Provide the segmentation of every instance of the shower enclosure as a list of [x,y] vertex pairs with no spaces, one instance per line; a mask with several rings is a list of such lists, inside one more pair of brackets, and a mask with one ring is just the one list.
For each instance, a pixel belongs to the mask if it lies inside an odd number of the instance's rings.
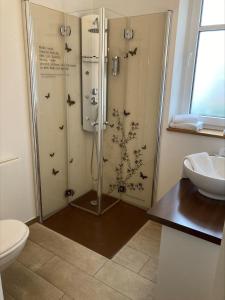
[[31,107],[37,194],[41,219],[45,219],[69,204],[98,215],[102,214],[121,200],[146,209],[151,205],[157,173],[157,150],[159,146],[160,124],[162,109],[171,13],[166,12],[136,16],[125,16],[103,8],[93,10],[64,13],[24,1],[25,29],[27,40],[29,75],[30,73]]

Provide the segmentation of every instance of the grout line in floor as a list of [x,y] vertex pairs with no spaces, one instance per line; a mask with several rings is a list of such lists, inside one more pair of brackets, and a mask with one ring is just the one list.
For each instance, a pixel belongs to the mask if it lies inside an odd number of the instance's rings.
[[125,266],[118,263],[114,261],[111,261],[114,263],[120,266],[121,267],[122,267],[128,270],[142,278],[143,278],[151,282],[152,282],[152,281],[143,276],[138,273],[140,272],[137,273],[134,271]]
[[[146,264],[152,260],[151,256],[144,264],[139,271],[138,274],[143,277],[141,274],[140,274],[143,269],[146,265]],[[145,277],[144,276],[144,278],[145,278]]]
[[[27,267],[25,266],[21,263],[17,261],[17,263],[18,263],[24,267],[26,269],[37,276],[43,280],[47,282],[58,290],[63,293],[64,296],[65,292],[61,290],[61,289],[56,286],[51,282],[39,274],[33,271]],[[59,300],[61,299],[60,297]],[[51,259],[53,259],[52,257]]]
[[[41,247],[46,250],[53,254],[54,256],[59,258],[69,264],[73,264],[71,265],[77,268],[81,271],[90,276],[94,276],[96,274],[94,273],[95,274],[88,273],[90,272],[85,271],[78,266],[65,259],[65,258],[57,254],[57,255],[53,252],[51,250],[47,250],[49,249],[45,247],[44,246],[37,243],[36,244],[40,247]],[[93,251],[94,250],[90,250],[95,253],[96,253],[101,256],[107,259],[107,258],[103,256],[98,253]],[[76,243],[78,242],[76,242],[72,240],[71,240],[72,242]],[[103,265],[107,262],[106,260]],[[32,240],[31,240],[32,242],[34,241]],[[101,269],[101,266],[100,267]]]
[[133,300],[135,300],[131,298],[115,288],[106,283],[99,279],[95,277],[94,277],[97,281],[106,286],[112,289],[121,295],[127,298],[128,299]]
[[99,273],[101,269],[110,261],[112,260],[109,259],[105,261],[103,265],[99,267],[99,268],[92,276],[92,277],[96,277],[94,276],[97,275],[98,271]]

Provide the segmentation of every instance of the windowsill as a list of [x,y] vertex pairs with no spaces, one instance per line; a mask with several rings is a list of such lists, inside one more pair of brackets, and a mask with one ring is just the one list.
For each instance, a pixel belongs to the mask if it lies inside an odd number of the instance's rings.
[[203,129],[199,131],[194,131],[186,129],[182,129],[169,127],[168,126],[167,131],[174,132],[189,134],[204,136],[220,138],[225,139],[225,136],[223,135],[223,131],[214,130],[210,129]]

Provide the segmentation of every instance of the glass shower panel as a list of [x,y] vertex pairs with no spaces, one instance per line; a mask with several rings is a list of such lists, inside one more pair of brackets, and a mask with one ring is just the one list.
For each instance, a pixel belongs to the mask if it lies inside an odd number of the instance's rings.
[[109,125],[104,134],[104,193],[119,199],[123,200],[140,207],[146,208],[150,207],[151,201],[156,145],[156,138],[158,122],[158,117],[160,105],[160,95],[162,64],[167,13],[158,13],[148,15],[129,17],[109,18],[109,65],[113,63],[114,56],[119,56],[120,60],[120,69],[118,74],[113,73],[113,65],[109,66],[108,77],[109,79],[108,88],[109,118],[108,116]]
[[53,214],[67,205],[67,201],[64,195],[67,185],[67,137],[66,114],[65,89],[66,67],[64,63],[65,42],[64,37],[60,33],[60,28],[64,23],[64,14],[60,12],[41,6],[30,3],[30,11],[32,20],[34,41],[34,49],[36,56],[37,113],[38,139],[38,147],[39,155],[41,188],[42,210],[43,217],[45,218]]

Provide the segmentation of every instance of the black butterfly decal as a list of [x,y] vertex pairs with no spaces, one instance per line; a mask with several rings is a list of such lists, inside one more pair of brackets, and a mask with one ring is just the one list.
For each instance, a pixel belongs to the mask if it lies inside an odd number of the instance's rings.
[[109,124],[109,125],[112,129],[114,126],[114,124]]
[[88,71],[86,71],[85,74],[88,75],[91,73]]
[[75,101],[72,100],[70,94],[68,94],[67,102],[69,106],[71,106],[75,104]]
[[67,52],[68,53],[73,50],[67,45],[69,44],[65,43],[65,49]]
[[148,177],[149,176],[145,176],[141,171],[140,173],[140,177],[143,179],[147,179]]
[[51,98],[50,97],[50,93],[49,93],[44,97],[47,99]]
[[145,150],[147,149],[146,143],[143,147],[142,145],[142,149]]
[[133,50],[129,50],[129,54],[132,56],[136,55],[137,53],[137,47]]
[[54,152],[49,154],[51,156],[49,157],[54,157],[55,153]]
[[124,114],[125,116],[129,116],[130,114],[130,112],[128,112],[125,110],[124,109]]
[[58,128],[61,130],[63,130],[64,129],[64,125],[63,125]]
[[52,172],[52,173],[55,177],[59,172],[59,170],[55,170],[53,167]]
[[103,161],[104,163],[109,161],[107,160],[109,159],[107,159],[103,157]]
[[126,53],[124,57],[124,59],[127,59],[128,57],[128,53]]
[[69,163],[73,163],[74,159],[72,157],[69,161]]

